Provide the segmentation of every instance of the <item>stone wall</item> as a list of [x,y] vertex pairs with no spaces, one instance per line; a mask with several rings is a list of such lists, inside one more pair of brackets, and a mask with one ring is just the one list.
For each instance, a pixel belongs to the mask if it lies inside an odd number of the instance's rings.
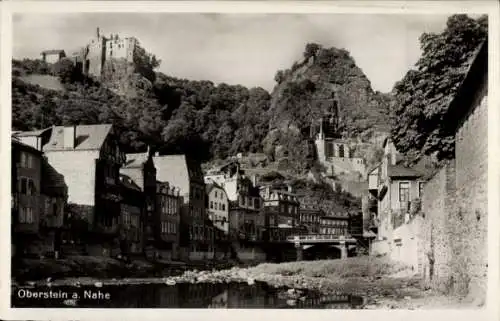
[[468,283],[468,291],[471,296],[484,297],[486,292],[488,248],[487,244],[488,212],[488,149],[487,145],[488,125],[486,83],[483,83],[482,91],[477,93],[473,103],[476,107],[458,130],[456,136],[456,169],[457,209],[456,218],[461,233],[454,238],[455,251],[460,254],[460,260],[455,267],[463,275],[463,282]]

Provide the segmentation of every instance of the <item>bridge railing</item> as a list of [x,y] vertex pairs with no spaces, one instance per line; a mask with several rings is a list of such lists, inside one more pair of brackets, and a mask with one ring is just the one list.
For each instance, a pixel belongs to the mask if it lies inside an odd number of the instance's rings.
[[342,235],[328,234],[318,234],[314,235],[292,235],[287,237],[287,241],[306,241],[325,240],[345,240],[346,236]]

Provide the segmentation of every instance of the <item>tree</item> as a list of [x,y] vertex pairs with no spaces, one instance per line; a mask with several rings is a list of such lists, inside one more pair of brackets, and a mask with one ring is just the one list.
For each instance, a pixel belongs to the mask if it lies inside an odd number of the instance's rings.
[[133,56],[133,61],[135,65],[135,70],[144,77],[153,83],[154,83],[156,79],[156,75],[154,70],[161,65],[161,61],[155,57],[157,56],[147,52],[137,41],[135,48]]
[[447,110],[449,104],[465,75],[472,58],[482,42],[487,38],[487,20],[485,16],[475,20],[465,15],[454,15],[448,18],[446,30],[439,34],[425,33],[420,38],[421,47],[423,52],[416,65],[416,69],[410,70],[401,81],[396,84],[393,90],[396,100],[391,107],[391,134],[396,147],[400,152],[414,155],[412,160],[417,161],[423,155],[434,155],[440,160],[453,157],[454,153],[454,136],[443,129],[443,117]]
[[321,45],[314,43],[308,43],[305,48],[304,54],[303,55],[305,59],[315,56],[317,51],[322,48]]
[[60,82],[66,83],[70,82],[76,78],[77,71],[75,66],[73,62],[69,59],[67,58],[63,58],[52,65],[52,71],[56,77],[57,76],[62,81]]

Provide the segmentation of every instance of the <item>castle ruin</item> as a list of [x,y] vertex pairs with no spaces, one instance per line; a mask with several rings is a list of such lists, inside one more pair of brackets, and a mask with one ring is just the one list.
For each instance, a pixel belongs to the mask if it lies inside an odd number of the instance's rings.
[[84,47],[73,54],[73,60],[77,67],[81,68],[83,74],[90,77],[102,79],[106,63],[112,60],[123,60],[131,64],[134,62],[134,52],[138,43],[137,39],[133,37],[120,38],[118,35],[112,35],[106,37],[100,33],[100,29],[97,28],[95,37]]

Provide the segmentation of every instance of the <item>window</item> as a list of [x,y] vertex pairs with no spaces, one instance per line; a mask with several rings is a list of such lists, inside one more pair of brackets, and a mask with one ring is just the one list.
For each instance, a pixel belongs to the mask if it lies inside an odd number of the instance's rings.
[[222,210],[225,211],[225,204],[222,204]]
[[29,178],[21,177],[19,181],[18,191],[22,194],[25,195],[34,195],[35,193],[35,186],[33,180]]
[[210,201],[210,208],[213,209],[213,201]]
[[216,190],[215,193],[215,198],[217,198],[218,194]]
[[19,210],[19,222],[22,223],[33,223],[34,221],[34,217],[33,213],[32,208],[24,207],[20,207]]
[[424,182],[420,182],[418,183],[419,185],[419,197],[422,197],[424,188]]
[[399,185],[399,201],[402,202],[407,202],[409,201],[410,193],[409,195],[410,189],[409,182],[400,182]]
[[343,144],[339,144],[338,147],[339,147],[338,149],[339,153],[339,157],[342,158],[344,157],[344,146]]
[[21,151],[20,158],[21,167],[26,168],[33,168],[33,156],[27,153]]

